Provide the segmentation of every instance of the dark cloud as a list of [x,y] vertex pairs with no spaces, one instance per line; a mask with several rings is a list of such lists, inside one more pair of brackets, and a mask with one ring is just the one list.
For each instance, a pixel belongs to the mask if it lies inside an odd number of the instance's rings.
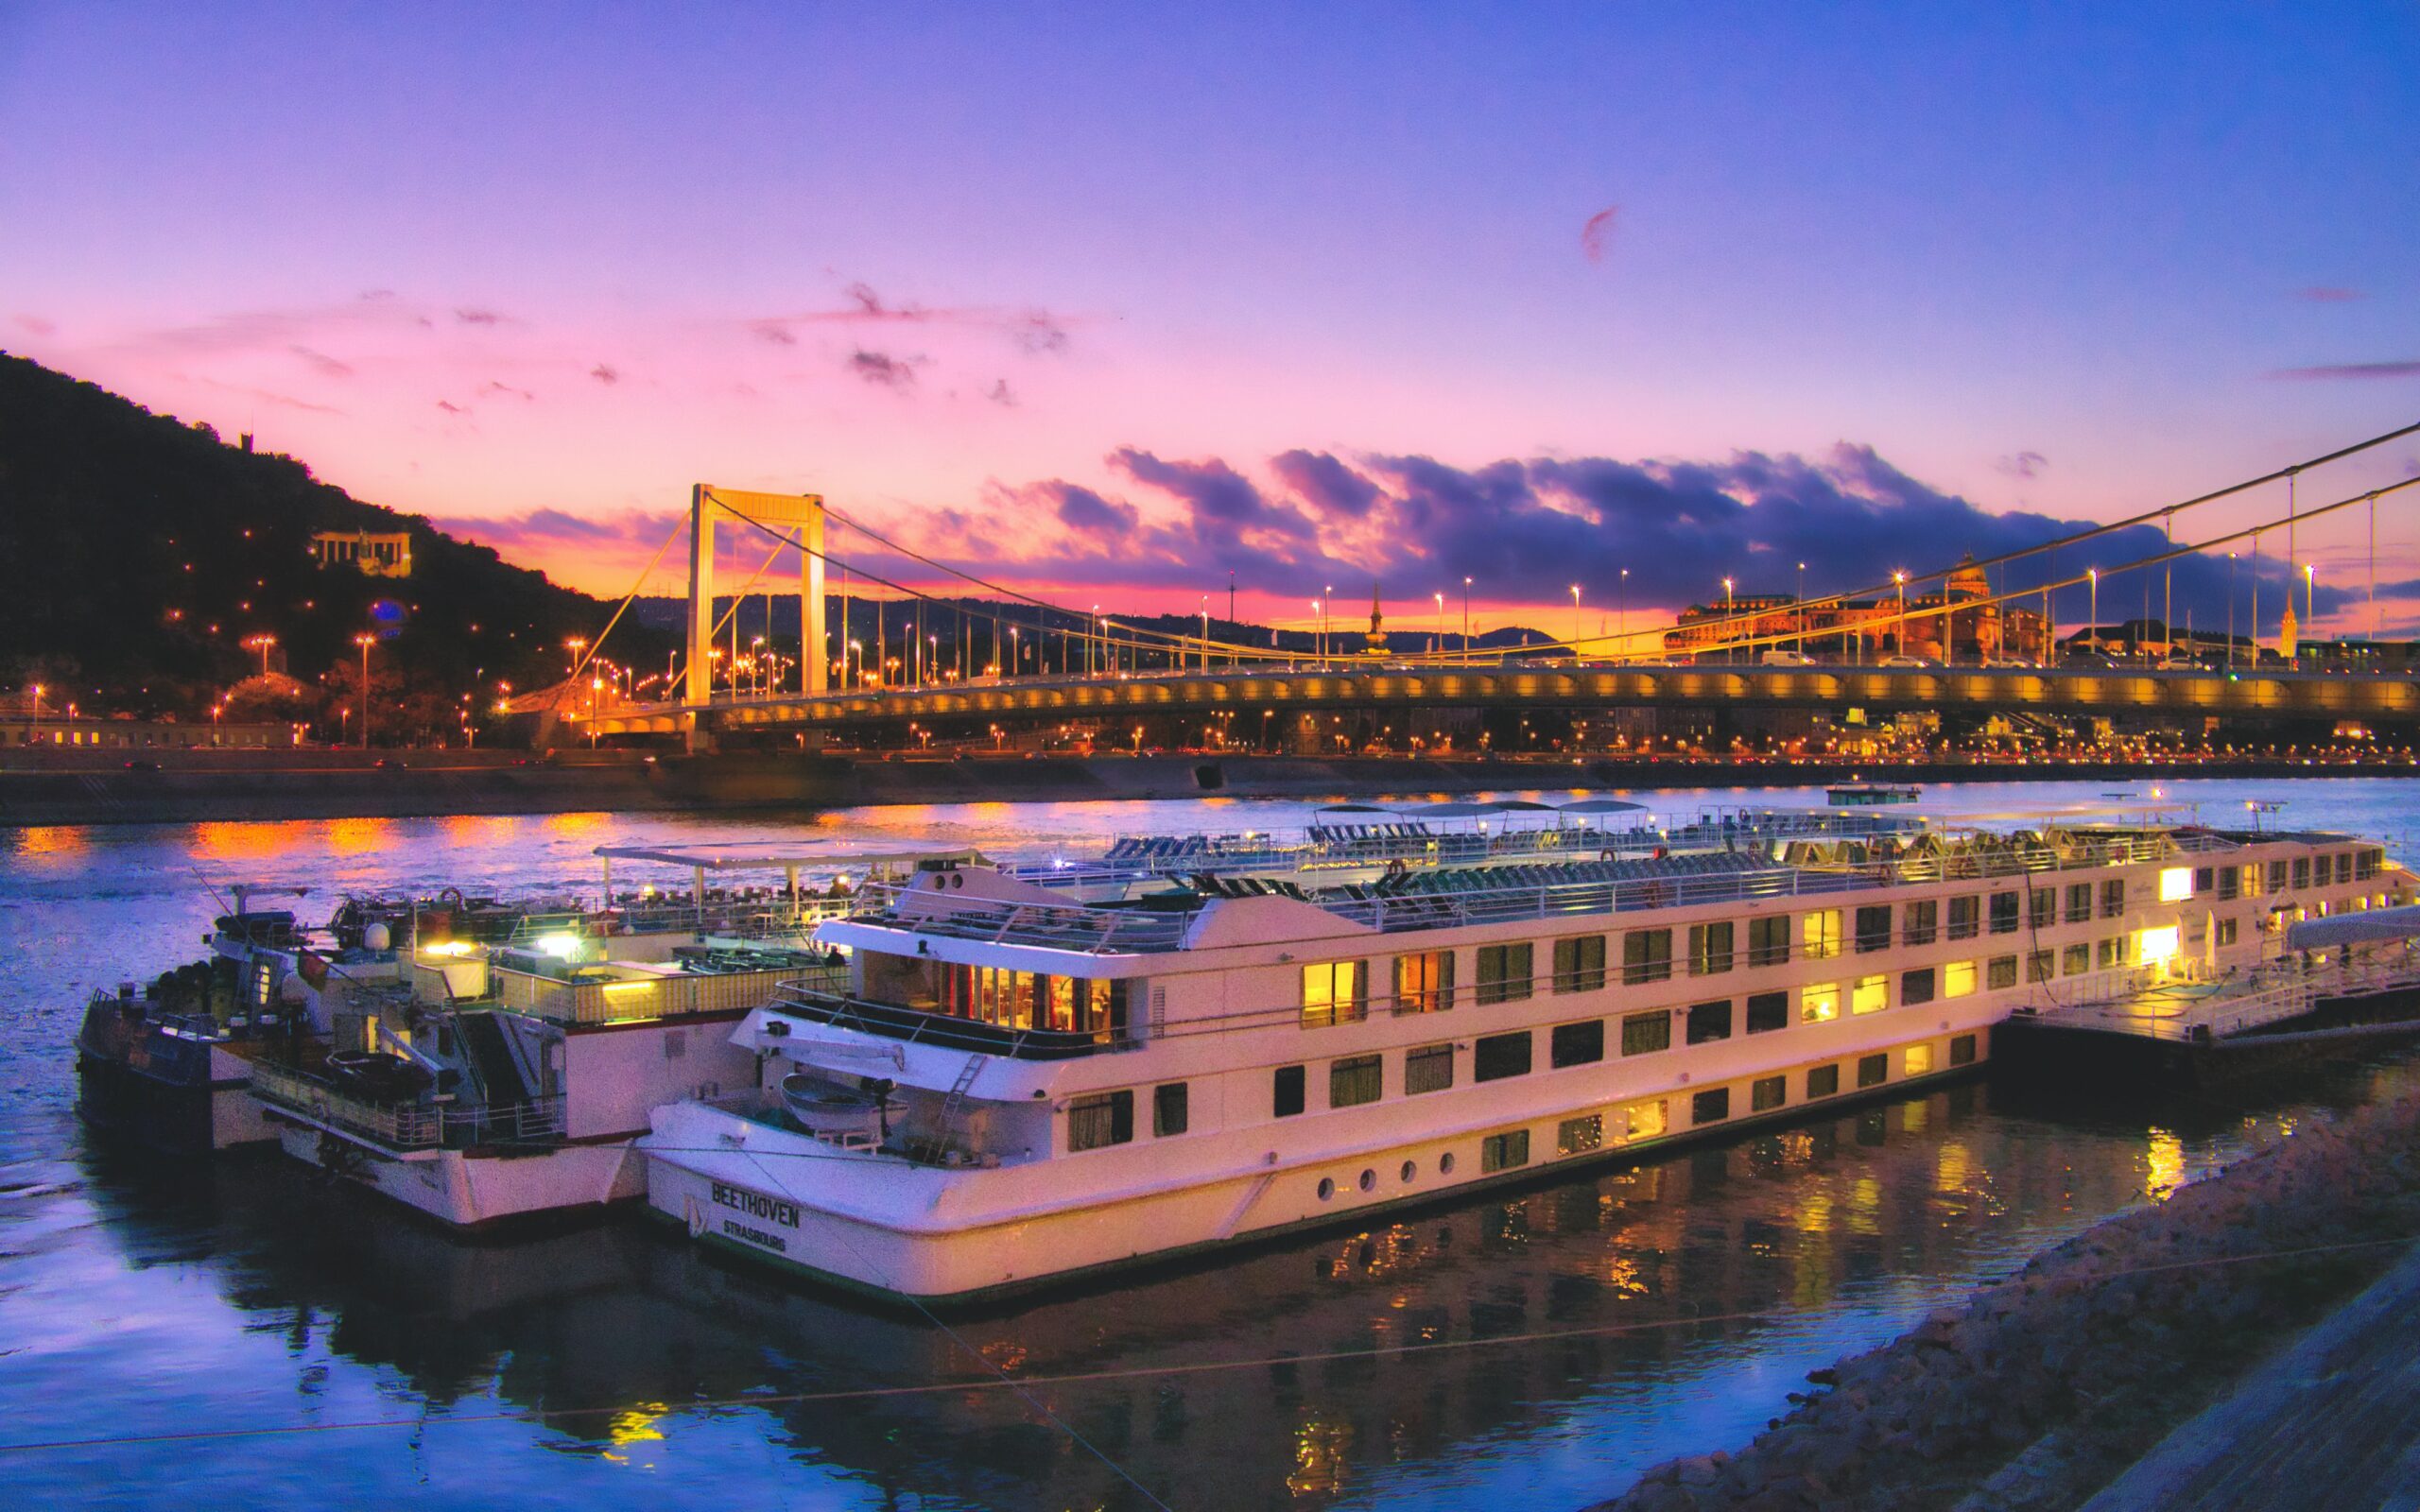
[[507,385],[499,381],[490,380],[477,392],[479,397],[493,395],[503,395],[516,397],[526,402],[534,402],[535,396],[532,391]]
[[508,322],[508,318],[495,311],[474,307],[458,307],[453,313],[457,321],[462,324],[479,326],[494,326]]
[[441,411],[457,416],[469,414],[469,410],[465,406],[458,405],[446,400],[441,399],[435,404]]
[[903,392],[913,389],[916,380],[916,369],[922,359],[912,357],[899,358],[881,352],[860,349],[854,352],[848,361],[848,369],[867,383]]
[[1223,460],[1172,461],[1129,446],[1110,455],[1109,463],[1135,480],[1172,495],[1184,506],[1193,538],[1211,550],[1222,567],[1230,557],[1256,540],[1272,539],[1292,541],[1315,541],[1318,528],[1306,515],[1291,505],[1274,503]]
[[678,524],[685,524],[685,512],[652,512],[631,510],[596,517],[577,515],[548,507],[515,515],[444,517],[432,522],[452,534],[507,552],[559,553],[568,547],[618,563],[626,555],[651,553]]
[[776,345],[792,346],[796,345],[796,337],[783,323],[772,320],[760,320],[751,324],[751,330],[758,338]]
[[1121,501],[1114,503],[1090,490],[1061,481],[1041,486],[1057,496],[1055,512],[1059,521],[1072,532],[1087,537],[1121,540],[1132,535],[1139,525],[1140,512],[1134,506]]
[[2031,479],[2039,475],[2048,466],[2047,458],[2040,453],[2028,450],[1999,458],[1995,464],[1996,470],[2004,474],[2017,479]]
[[599,363],[590,370],[588,375],[598,382],[610,387],[619,383],[620,375],[617,369],[607,364]]
[[2347,380],[2420,377],[2420,360],[2401,360],[2308,367],[2275,370],[2267,375],[2273,379],[2290,380]]
[[984,396],[992,402],[1005,407],[1016,407],[1018,403],[1006,379],[999,379]]
[[795,327],[804,325],[884,323],[952,327],[1004,334],[1021,351],[1036,354],[1065,351],[1069,341],[1068,321],[1040,308],[1012,309],[991,306],[929,306],[914,302],[891,304],[873,286],[861,281],[847,284],[838,305],[753,318],[748,327],[761,338],[785,345],[795,343]]
[[1033,354],[1065,352],[1069,341],[1068,333],[1063,325],[1045,312],[1028,310],[1011,329],[1011,338],[1021,350]]
[[1602,263],[1606,257],[1616,222],[1619,206],[1609,206],[1595,214],[1584,223],[1580,239],[1583,253],[1591,263]]
[[342,379],[354,376],[355,369],[350,365],[310,348],[298,344],[290,347],[289,351],[322,377]]
[[2327,303],[2356,301],[2366,297],[2360,291],[2340,286],[2315,285],[2306,287],[2296,292],[2295,298],[2304,301]]
[[1327,454],[1296,449],[1272,457],[1270,466],[1282,484],[1320,512],[1358,518],[1367,514],[1380,493],[1377,485]]

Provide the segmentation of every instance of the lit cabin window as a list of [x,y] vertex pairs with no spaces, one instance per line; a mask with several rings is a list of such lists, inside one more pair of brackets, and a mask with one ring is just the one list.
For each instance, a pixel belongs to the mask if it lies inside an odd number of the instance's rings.
[[1871,974],[1857,979],[1852,991],[1851,1011],[1853,1015],[1864,1015],[1880,1011],[1888,1006],[1888,976],[1883,974]]
[[1668,1103],[1663,1098],[1631,1104],[1626,1108],[1627,1138],[1634,1140],[1659,1137],[1668,1131]]
[[2193,873],[2190,868],[2169,868],[2160,870],[2158,885],[2158,900],[2163,902],[2176,902],[2189,900],[2193,895]]
[[1976,992],[1978,979],[1978,963],[1971,961],[1947,963],[1943,969],[1943,997],[1950,999],[1960,998]]
[[1801,1005],[1801,1022],[1815,1022],[1833,1021],[1840,1016],[1841,989],[1839,983],[1811,984],[1802,988]]
[[1933,1070],[1932,1046],[1928,1044],[1908,1046],[1904,1053],[1904,1074],[1910,1077],[1927,1074]]
[[1357,1021],[1366,1017],[1366,974],[1363,961],[1312,963],[1302,968],[1302,1025],[1306,1028]]
[[2135,937],[2135,965],[2150,966],[2163,963],[2177,955],[2180,946],[2180,932],[2177,926],[2169,926],[2142,930]]

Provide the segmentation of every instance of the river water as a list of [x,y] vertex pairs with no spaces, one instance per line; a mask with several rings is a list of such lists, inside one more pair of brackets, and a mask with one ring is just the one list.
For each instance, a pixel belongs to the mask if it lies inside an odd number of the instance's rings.
[[[5,1505],[523,1505],[852,1508],[1240,1508],[1577,1506],[1617,1491],[1653,1462],[1745,1441],[1815,1366],[1880,1342],[2040,1248],[2310,1122],[2420,1084],[2420,1068],[2394,1055],[2311,1070],[2244,1091],[2088,1107],[1975,1082],[1422,1212],[1367,1230],[1327,1232],[947,1326],[815,1294],[709,1258],[634,1214],[521,1242],[465,1244],[269,1155],[195,1170],[89,1145],[74,1116],[71,1035],[87,991],[191,958],[215,911],[204,881],[303,884],[322,905],[348,887],[595,885],[594,845],[824,832],[1039,856],[1061,836],[1305,823],[1299,802],[1207,800],[1149,804],[993,804],[859,810],[791,819],[593,815],[0,831],[0,1482]],[[2390,780],[2168,783],[2212,822],[2240,822],[2246,799],[2286,799],[2285,820],[2377,835],[2404,860],[2420,787]],[[2101,798],[2106,782],[1938,789],[1944,807],[1979,812]],[[1703,790],[1632,796],[1678,814],[1703,802],[1806,802],[1804,793]]]

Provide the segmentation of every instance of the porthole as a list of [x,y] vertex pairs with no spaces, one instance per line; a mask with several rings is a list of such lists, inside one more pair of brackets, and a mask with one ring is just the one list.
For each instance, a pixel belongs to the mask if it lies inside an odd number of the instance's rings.
[[1410,1184],[1417,1180],[1418,1167],[1415,1161],[1407,1160],[1402,1164],[1400,1171],[1400,1179],[1405,1184]]
[[1336,1187],[1333,1179],[1322,1177],[1317,1186],[1317,1194],[1319,1199],[1323,1202],[1331,1200],[1335,1194]]
[[1455,1167],[1455,1158],[1451,1151],[1443,1154],[1439,1158],[1438,1166],[1441,1175],[1450,1176],[1453,1172]]
[[1367,1193],[1374,1191],[1376,1184],[1376,1176],[1374,1169],[1365,1169],[1358,1177],[1358,1186],[1360,1191]]

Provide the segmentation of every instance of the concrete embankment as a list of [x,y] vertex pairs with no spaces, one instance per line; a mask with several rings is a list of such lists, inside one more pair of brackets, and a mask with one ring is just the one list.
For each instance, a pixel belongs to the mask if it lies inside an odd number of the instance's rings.
[[2396,1263],[2420,1230],[2420,1098],[2407,1098],[2302,1130],[2155,1205],[2103,1222],[1886,1347],[1811,1374],[1816,1387],[1744,1451],[1671,1461],[1594,1512],[1824,1509],[1955,1508],[1959,1512],[2029,1512],[2076,1506],[2126,1469],[2238,1375]]
[[42,751],[11,752],[0,773],[0,826],[607,811],[804,811],[866,804],[1150,799],[1208,797],[1414,796],[1513,789],[1677,789],[1704,786],[1818,784],[1857,778],[1928,783],[2058,780],[2123,781],[2198,776],[2414,775],[2410,765],[2365,766],[2265,763],[2182,765],[2123,764],[1854,765],[1675,761],[1150,756],[911,758],[746,750],[691,757],[607,750],[538,757],[508,751],[168,751],[141,753]]

